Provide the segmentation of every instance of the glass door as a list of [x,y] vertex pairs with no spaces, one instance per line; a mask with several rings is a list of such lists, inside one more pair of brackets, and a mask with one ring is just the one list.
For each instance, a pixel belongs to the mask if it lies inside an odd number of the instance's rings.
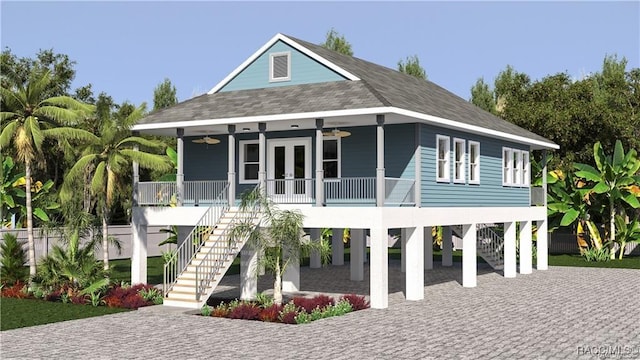
[[275,202],[286,203],[308,203],[312,201],[311,197],[312,189],[310,151],[312,141],[308,138],[299,138],[295,139],[273,139],[269,140],[269,159],[267,188],[268,194],[272,197]]

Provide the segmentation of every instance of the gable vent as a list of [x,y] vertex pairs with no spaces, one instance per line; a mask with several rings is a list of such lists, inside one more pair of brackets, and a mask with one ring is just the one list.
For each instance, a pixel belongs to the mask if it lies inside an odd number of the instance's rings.
[[277,53],[271,54],[271,81],[284,81],[290,79],[290,53]]

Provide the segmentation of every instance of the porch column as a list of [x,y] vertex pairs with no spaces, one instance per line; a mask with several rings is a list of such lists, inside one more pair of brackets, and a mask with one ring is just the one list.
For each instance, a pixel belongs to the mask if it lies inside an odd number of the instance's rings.
[[[310,252],[310,268],[321,268],[322,264],[321,263],[321,258],[320,253],[316,250]],[[321,229],[317,228],[314,228],[310,229],[310,241],[312,241],[319,242],[321,237]]]
[[407,251],[406,246],[408,239],[408,233],[406,228],[401,228],[400,240],[401,250],[401,272],[405,272],[406,270],[406,255]]
[[[133,161],[132,164],[133,177],[132,194],[132,206],[134,207],[138,206],[139,198],[139,164],[137,161]],[[132,135],[135,136],[139,136],[139,132],[133,130]],[[133,148],[134,151],[138,151],[139,147],[136,143]]]
[[236,155],[235,152],[235,137],[236,125],[228,125],[228,181],[229,185],[228,190],[228,198],[229,206],[235,206],[236,181],[235,160]]
[[424,246],[424,269],[427,270],[433,269],[433,244],[432,227],[428,226],[423,228]]
[[388,307],[388,228],[372,228],[370,231],[370,244],[371,248],[370,269],[370,302],[371,308],[378,309],[383,309]]
[[177,199],[177,205],[182,207],[184,198],[184,158],[183,160],[184,152],[184,143],[183,139],[184,133],[184,128],[177,128],[177,172],[176,177]]
[[[282,287],[283,291],[288,292],[295,292],[299,291],[300,287],[300,268],[299,257],[295,257],[297,258],[291,260],[288,265],[283,274],[282,279]],[[283,256],[289,256],[288,252],[292,250],[285,248],[283,251]]]
[[323,172],[323,136],[322,132],[324,121],[323,119],[316,119],[316,133],[315,166],[316,170],[315,183],[315,204],[319,207],[323,206],[324,202],[324,195]]
[[241,251],[240,258],[241,300],[254,300],[257,295],[257,253],[254,249],[247,245],[245,245]]
[[547,220],[539,220],[536,222],[537,226],[537,267],[536,265],[537,270],[548,270],[548,229]]
[[520,270],[520,274],[532,274],[532,225],[531,221],[520,221],[520,242],[519,246]]
[[353,281],[364,281],[364,250],[363,243],[365,242],[364,229],[351,229],[350,266],[350,279]]
[[403,229],[408,237],[406,243],[406,250],[405,254],[407,258],[405,262],[406,266],[406,273],[405,277],[406,281],[405,287],[406,300],[424,300],[424,232],[421,227]]
[[476,250],[477,236],[476,223],[468,224],[463,225],[463,265],[462,263],[463,271],[463,287],[476,287],[477,283],[477,267]]
[[546,208],[547,204],[547,190],[548,186],[547,179],[547,150],[543,150],[542,155],[542,162],[543,166],[542,171],[542,177],[543,199],[543,203]]
[[132,220],[131,224],[132,236],[131,277],[131,285],[140,284],[147,284],[147,225],[145,222],[141,211],[136,211],[141,208],[134,208],[132,212]]
[[337,266],[344,265],[344,246],[343,237],[344,229],[334,228],[332,231],[332,265]]
[[443,226],[442,237],[442,266],[446,266],[448,267],[453,265],[452,254],[453,249],[452,236],[452,231],[450,226]]
[[380,207],[384,206],[385,196],[385,178],[384,155],[384,129],[385,115],[381,114],[376,116],[377,124],[377,140],[376,144],[377,148],[377,156],[376,179],[376,206]]
[[266,193],[266,186],[265,182],[266,178],[266,138],[265,134],[266,130],[266,123],[258,123],[259,133],[259,168],[258,177],[259,183],[263,193]]
[[504,268],[503,273],[504,277],[509,278],[516,277],[516,222],[508,222],[504,224],[504,244],[503,248],[504,254]]

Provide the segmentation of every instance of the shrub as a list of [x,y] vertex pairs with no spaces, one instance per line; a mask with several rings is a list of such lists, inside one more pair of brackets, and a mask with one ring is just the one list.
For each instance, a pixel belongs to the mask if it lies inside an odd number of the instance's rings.
[[18,241],[16,234],[5,233],[3,237],[3,241],[0,245],[0,280],[4,283],[12,285],[18,282],[23,282],[27,280],[28,276],[28,268],[24,266],[27,261],[27,257],[23,247],[25,242],[21,241]]
[[212,307],[209,306],[205,304],[201,309],[201,315],[204,316],[211,316],[212,311]]
[[71,296],[70,299],[71,303],[74,304],[86,304],[87,300],[88,299],[84,296],[82,295],[79,295],[75,296]]
[[221,302],[214,308],[211,314],[211,316],[216,317],[226,317],[229,313],[229,309],[227,305],[223,302]]
[[261,311],[260,307],[252,303],[247,302],[243,302],[231,310],[228,316],[229,318],[236,319],[254,320],[258,320],[260,315]]
[[306,312],[299,312],[295,317],[296,324],[300,324],[309,323],[311,320],[311,316]]
[[266,307],[261,310],[259,317],[260,320],[266,322],[276,322],[279,320],[279,316],[281,309],[282,311],[282,306],[277,304],[270,304],[272,305]]
[[294,310],[294,311],[281,312],[280,316],[279,317],[280,322],[281,322],[285,324],[296,324],[296,317],[298,314],[298,312]]
[[366,309],[370,307],[370,303],[366,300],[364,296],[362,296],[354,294],[346,294],[348,295],[344,295],[340,298],[341,302],[343,300],[347,301],[351,304],[353,311],[356,311]]
[[151,285],[140,284],[130,287],[123,287],[119,285],[115,285],[108,290],[103,300],[106,305],[110,307],[120,307],[132,309],[136,309],[140,307],[151,305],[153,302],[144,299],[140,292],[149,293],[152,289],[156,290]]
[[328,296],[324,295],[318,295],[312,298],[296,297],[295,296],[292,300],[295,305],[310,314],[314,309],[319,308],[321,309],[334,304],[334,302],[332,298]]
[[17,298],[21,299],[24,298],[28,298],[29,296],[26,285],[22,282],[19,281],[14,283],[14,284],[10,286],[6,285],[2,287],[1,294],[4,297]]
[[265,308],[270,306],[274,303],[273,297],[263,292],[264,293],[261,293],[257,294],[256,299],[257,303],[261,306]]
[[160,290],[156,289],[158,288],[143,288],[139,290],[138,294],[146,301],[158,305],[163,303],[163,296]]
[[316,308],[310,313],[311,321],[313,321],[318,320],[324,318],[324,314],[322,309],[318,308]]
[[610,260],[610,256],[608,247],[602,247],[600,250],[594,247],[584,251],[583,254],[584,257],[587,262],[605,262]]

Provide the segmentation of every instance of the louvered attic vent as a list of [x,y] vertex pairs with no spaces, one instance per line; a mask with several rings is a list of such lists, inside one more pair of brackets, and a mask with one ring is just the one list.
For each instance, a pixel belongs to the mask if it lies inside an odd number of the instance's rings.
[[270,81],[274,82],[277,81],[285,81],[290,80],[290,52],[284,52],[282,53],[272,53],[270,56]]

